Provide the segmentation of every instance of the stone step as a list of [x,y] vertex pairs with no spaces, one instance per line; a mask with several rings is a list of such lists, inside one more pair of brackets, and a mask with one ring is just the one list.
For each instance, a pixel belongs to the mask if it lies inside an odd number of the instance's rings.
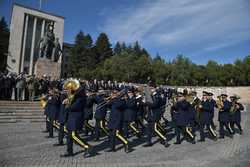
[[38,104],[41,102],[39,101],[0,101],[0,105],[7,104],[11,105],[15,104],[26,105]]
[[0,119],[0,124],[9,123],[13,123],[28,122],[32,123],[37,122],[45,122],[45,119],[25,119],[27,120],[21,119],[10,119],[4,120],[6,119]]
[[40,103],[34,104],[23,104],[15,103],[11,104],[7,103],[2,103],[4,104],[0,104],[0,108],[2,106],[31,106],[29,107],[36,106],[40,106]]
[[0,117],[3,116],[18,116],[33,115],[44,115],[44,113],[42,112],[6,112],[4,113],[0,112]]
[[25,108],[27,109],[21,108],[22,109],[14,108],[0,108],[0,113],[4,113],[7,112],[5,113],[10,112],[42,112],[45,110],[38,108]]
[[6,115],[8,116],[0,116],[1,121],[3,119],[10,119],[8,120],[15,119],[43,119],[46,117],[43,115],[21,115],[15,116],[17,115],[10,116]]
[[[17,123],[18,121],[13,119],[5,120],[0,119],[0,124],[3,123]],[[19,120],[19,122],[20,122],[20,121]]]

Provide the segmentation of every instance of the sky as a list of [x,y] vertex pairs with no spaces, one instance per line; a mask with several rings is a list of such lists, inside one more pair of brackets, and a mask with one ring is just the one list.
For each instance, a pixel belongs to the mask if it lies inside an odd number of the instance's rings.
[[[42,10],[65,17],[64,41],[70,43],[74,43],[75,35],[81,30],[85,33],[89,33],[95,41],[100,32],[105,32],[108,36],[113,46],[118,41],[123,41],[131,44],[137,41],[153,56],[158,54],[168,61],[176,57],[177,54],[182,54],[191,59],[192,62],[199,64],[206,64],[208,60],[214,60],[222,64],[229,63],[233,63],[237,58],[241,59],[250,54],[250,0],[70,0],[42,0]],[[39,0],[0,0],[0,16],[4,16],[9,23],[13,3],[17,3],[39,9]]]

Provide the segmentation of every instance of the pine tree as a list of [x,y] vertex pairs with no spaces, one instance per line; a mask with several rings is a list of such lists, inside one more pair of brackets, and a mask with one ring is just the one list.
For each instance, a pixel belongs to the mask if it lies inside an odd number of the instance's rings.
[[0,21],[0,71],[4,71],[6,69],[7,61],[8,48],[9,40],[9,29],[4,17],[2,17]]
[[98,61],[99,63],[104,61],[105,59],[110,58],[113,54],[113,53],[110,42],[109,41],[108,37],[105,33],[101,33],[98,37],[96,42],[95,45],[96,52]]
[[118,42],[117,42],[114,48],[114,54],[117,55],[121,53],[122,49],[121,44]]

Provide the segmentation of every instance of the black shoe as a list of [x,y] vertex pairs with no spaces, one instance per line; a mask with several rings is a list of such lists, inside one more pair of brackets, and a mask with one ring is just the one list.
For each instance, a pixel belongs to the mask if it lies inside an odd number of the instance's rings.
[[61,143],[55,143],[57,144],[53,144],[53,146],[63,146],[65,144]]
[[199,140],[197,141],[199,142],[205,142],[205,139],[201,139]]
[[161,143],[165,146],[163,147],[167,147],[166,148],[170,146],[170,145],[167,141],[167,140],[166,140]]
[[74,155],[73,153],[67,153],[65,154],[59,156],[61,157],[70,157]]
[[150,147],[154,144],[150,142],[151,143],[148,143],[142,146],[145,147]]
[[138,133],[136,134],[137,138],[141,138],[141,133]]
[[224,139],[224,136],[220,136],[219,139]]
[[84,158],[86,158],[90,156],[91,156],[92,152],[92,147],[90,145],[88,149],[87,148],[84,154]]
[[176,142],[173,144],[177,145],[182,143],[181,142]]
[[192,140],[191,142],[192,144],[196,144],[195,140]]
[[241,136],[243,133],[242,129],[239,133]]
[[48,130],[44,130],[44,131],[41,132],[43,133],[48,133],[49,131]]
[[124,151],[127,153],[131,152],[132,151],[129,145],[127,143],[124,147]]

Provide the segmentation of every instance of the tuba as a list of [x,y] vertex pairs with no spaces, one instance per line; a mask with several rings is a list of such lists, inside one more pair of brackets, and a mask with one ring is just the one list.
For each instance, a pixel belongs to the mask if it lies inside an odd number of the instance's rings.
[[41,108],[44,109],[46,107],[47,103],[46,96],[43,96],[39,98],[40,102],[39,103]]
[[71,78],[67,80],[66,80],[63,85],[63,89],[66,90],[70,91],[70,93],[67,98],[63,101],[63,104],[66,104],[66,107],[68,107],[72,104],[74,97],[74,93],[71,92],[75,92],[75,91],[80,88],[80,82],[76,79]]

